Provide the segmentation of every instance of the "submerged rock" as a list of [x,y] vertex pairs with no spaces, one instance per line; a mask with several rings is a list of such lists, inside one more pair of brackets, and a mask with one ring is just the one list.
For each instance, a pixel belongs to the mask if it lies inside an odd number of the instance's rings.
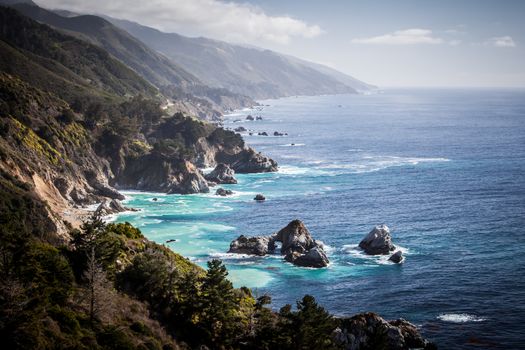
[[258,135],[261,136],[269,136],[267,132],[259,132]]
[[305,226],[300,220],[292,220],[287,226],[276,233],[266,236],[247,237],[242,235],[231,243],[229,252],[236,253],[263,255],[274,252],[276,242],[281,242],[281,255],[284,255],[285,260],[301,267],[313,267],[317,268],[326,267],[329,263],[328,259],[321,243],[314,240]]
[[360,350],[371,349],[372,343],[374,349],[381,349],[402,350],[418,348],[418,349],[431,350],[437,349],[437,347],[422,337],[416,326],[403,319],[391,321],[386,321],[378,315],[374,313],[362,313],[349,318],[345,318],[341,319],[340,326],[333,332],[333,338],[337,345],[346,350]]
[[247,130],[245,127],[241,126],[236,128],[233,130],[236,132],[246,132]]
[[256,116],[256,120],[259,120],[257,121],[262,120],[263,120],[263,117],[261,116]]
[[233,194],[233,191],[221,188],[218,188],[215,193],[215,195],[222,196],[228,196]]
[[395,250],[395,246],[393,245],[389,229],[385,224],[381,225],[375,226],[359,244],[359,247],[363,249],[367,254],[372,255],[382,255],[389,254],[390,252]]
[[251,115],[249,115],[246,117],[246,121],[247,120],[253,121],[254,119],[255,118]]
[[219,163],[211,173],[205,175],[205,179],[210,182],[218,184],[237,184],[236,178],[234,177],[235,171],[227,165],[223,163]]
[[390,255],[389,261],[391,261],[395,263],[401,263],[404,259],[404,258],[401,251],[396,251],[391,257]]
[[287,133],[283,133],[276,131],[272,134],[275,136],[283,136],[288,135]]
[[265,201],[265,199],[266,199],[264,195],[260,194],[257,194],[254,198],[254,200],[259,201]]

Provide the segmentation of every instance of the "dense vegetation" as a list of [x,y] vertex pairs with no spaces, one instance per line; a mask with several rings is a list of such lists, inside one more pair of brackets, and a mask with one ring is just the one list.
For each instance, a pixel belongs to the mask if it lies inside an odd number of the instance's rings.
[[265,306],[272,300],[267,296],[254,297],[248,288],[235,289],[227,278],[228,272],[219,260],[210,261],[205,271],[166,248],[145,239],[138,229],[128,224],[104,224],[97,216],[84,223],[80,229],[71,231],[71,241],[57,246],[50,243],[50,237],[37,234],[32,226],[13,226],[13,216],[26,216],[30,214],[23,206],[20,210],[4,203],[0,221],[0,272],[3,282],[0,288],[0,337],[8,349],[46,348],[127,349],[139,348],[146,349],[195,348],[202,345],[215,349],[328,349],[334,347],[330,335],[338,322],[308,295],[297,304],[297,311],[293,311],[289,304],[276,314]]

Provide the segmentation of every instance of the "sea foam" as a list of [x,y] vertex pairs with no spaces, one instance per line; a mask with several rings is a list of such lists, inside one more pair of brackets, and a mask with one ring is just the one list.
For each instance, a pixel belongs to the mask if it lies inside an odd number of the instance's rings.
[[467,313],[462,313],[460,314],[441,314],[437,316],[438,319],[442,321],[456,323],[477,322],[482,322],[486,320],[486,319],[475,315],[465,314]]

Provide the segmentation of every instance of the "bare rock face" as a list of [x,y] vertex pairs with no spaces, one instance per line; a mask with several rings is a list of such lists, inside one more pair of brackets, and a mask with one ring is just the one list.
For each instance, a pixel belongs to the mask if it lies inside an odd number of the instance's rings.
[[120,201],[116,199],[111,199],[113,200],[106,200],[102,201],[95,211],[95,214],[101,216],[105,216],[113,214],[120,213],[126,211],[135,211],[134,209],[123,206]]
[[302,221],[298,220],[293,220],[284,228],[277,232],[276,236],[276,240],[282,242],[281,253],[285,255],[291,252],[305,253],[306,252],[315,246],[315,242],[311,236],[308,230]]
[[435,345],[422,337],[416,326],[403,319],[391,321],[386,321],[378,315],[374,313],[362,313],[349,318],[345,318],[341,319],[340,327],[335,330],[333,334],[334,341],[342,348],[346,350],[364,350],[371,349],[372,343],[374,349],[406,350],[415,348],[427,350],[437,349]]
[[262,236],[248,237],[241,235],[235,240],[231,242],[230,246],[229,253],[248,254],[263,256],[269,253],[273,253],[275,249],[275,242],[272,236]]
[[121,171],[114,185],[121,189],[136,189],[140,190],[164,192],[172,194],[185,194],[209,192],[209,186],[202,173],[191,162],[169,158],[159,154],[149,154],[136,159],[128,159],[126,163],[126,167]]
[[237,180],[234,176],[236,172],[227,165],[223,163],[219,163],[212,172],[206,175],[205,178],[207,181],[212,182],[218,184],[237,184]]
[[329,263],[328,259],[321,243],[314,240],[302,221],[298,220],[294,220],[278,232],[271,235],[265,236],[247,237],[242,235],[230,244],[230,253],[237,253],[259,255],[264,255],[275,252],[275,242],[281,242],[281,253],[286,261],[290,262],[298,266],[319,268],[326,267]]
[[367,254],[372,255],[384,255],[389,253],[395,250],[395,246],[393,245],[389,229],[385,224],[374,227],[365,237],[359,244],[359,247],[363,249]]
[[396,251],[391,257],[390,255],[389,261],[391,261],[398,264],[399,263],[401,263],[404,259],[404,258],[401,251]]
[[328,266],[329,262],[325,252],[321,246],[316,246],[303,254],[294,252],[285,256],[285,260],[289,261],[298,266],[305,267],[311,267],[320,268]]
[[224,156],[220,156],[218,160],[231,165],[229,166],[237,173],[251,173],[274,172],[278,170],[278,165],[276,161],[257,152],[251,148],[246,148],[237,154],[233,156],[228,157]]

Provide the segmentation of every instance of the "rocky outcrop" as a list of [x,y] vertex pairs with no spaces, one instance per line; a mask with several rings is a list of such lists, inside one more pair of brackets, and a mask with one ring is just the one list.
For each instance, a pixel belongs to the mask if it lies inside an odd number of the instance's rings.
[[241,235],[235,240],[231,242],[230,246],[229,253],[248,254],[253,255],[263,256],[269,253],[273,253],[275,249],[275,239],[271,236],[262,236],[248,237]]
[[401,251],[396,251],[391,257],[390,255],[389,261],[392,261],[394,263],[401,263],[404,259],[404,258]]
[[219,154],[216,161],[228,164],[236,173],[253,173],[274,172],[278,170],[278,165],[276,161],[257,152],[251,148],[247,148],[234,155],[223,155]]
[[122,205],[120,201],[116,199],[111,199],[113,200],[106,200],[102,201],[95,211],[95,214],[101,216],[105,216],[113,214],[115,214],[127,211],[135,211],[135,209],[129,208]]
[[236,128],[233,130],[236,132],[246,132],[247,130],[245,127],[241,126]]
[[395,250],[395,246],[393,245],[389,229],[385,224],[374,227],[365,237],[359,244],[359,247],[363,249],[367,254],[372,255],[384,255],[389,253]]
[[139,158],[131,158],[126,161],[126,166],[119,175],[114,185],[118,188],[123,189],[135,189],[149,191],[165,192],[172,194],[185,194],[209,192],[209,186],[202,173],[191,162],[166,157],[160,154],[152,153]]
[[205,175],[205,179],[210,182],[218,184],[235,184],[238,182],[234,176],[236,172],[227,165],[223,163],[219,163],[211,173]]
[[256,119],[251,115],[248,115],[246,118],[246,120],[252,121]]
[[281,255],[284,255],[285,260],[298,266],[319,268],[328,266],[329,261],[321,243],[314,240],[305,226],[300,220],[292,220],[287,226],[276,233],[266,236],[247,237],[242,235],[231,243],[229,252],[234,253],[238,253],[260,255],[264,255],[275,252],[275,242],[281,242]]
[[233,191],[221,188],[218,188],[215,193],[215,195],[220,196],[228,196],[233,194]]
[[329,262],[328,258],[322,247],[318,245],[309,250],[304,254],[294,252],[285,256],[285,260],[290,262],[298,266],[305,267],[309,267],[320,268],[328,266]]
[[437,347],[422,337],[416,326],[403,319],[391,321],[386,321],[378,315],[374,313],[362,313],[349,318],[344,318],[340,320],[340,326],[334,331],[333,336],[335,343],[345,350],[391,349],[389,350],[396,350],[421,349],[430,350],[437,349]]
[[266,200],[265,196],[261,194],[257,194],[254,198],[254,200],[259,201],[264,201]]

